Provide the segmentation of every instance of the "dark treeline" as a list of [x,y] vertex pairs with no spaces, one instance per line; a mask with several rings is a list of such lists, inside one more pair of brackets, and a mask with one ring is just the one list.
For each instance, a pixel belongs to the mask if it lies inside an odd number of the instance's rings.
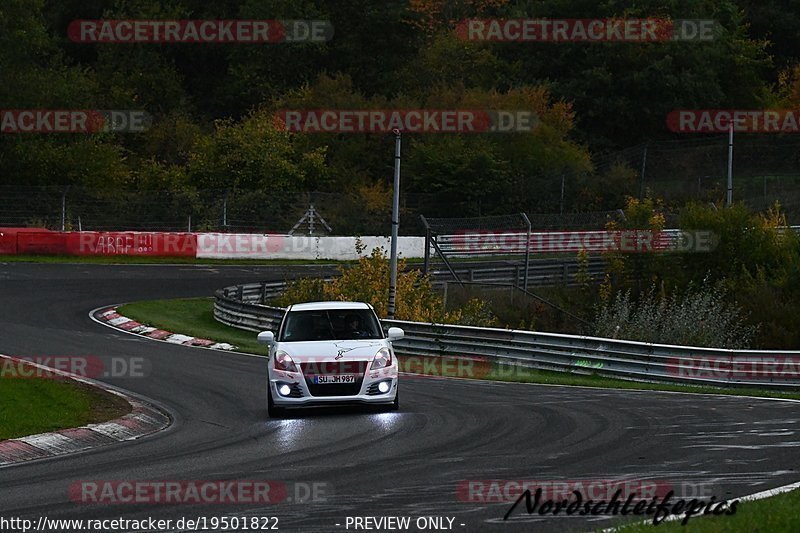
[[[316,0],[130,0],[6,0],[0,7],[0,109],[139,109],[154,116],[152,127],[143,134],[0,134],[0,186],[74,185],[93,189],[343,191],[359,196],[381,213],[390,195],[393,137],[379,134],[291,134],[281,130],[274,120],[275,110],[339,108],[526,109],[537,113],[542,123],[534,132],[509,134],[408,134],[404,146],[404,192],[436,194],[455,205],[481,204],[481,213],[556,211],[561,175],[571,176],[565,210],[613,209],[624,205],[624,196],[636,190],[636,168],[596,164],[608,154],[647,141],[671,140],[664,118],[673,109],[793,107],[800,103],[797,46],[800,23],[800,2],[739,0],[664,0],[657,2],[597,2],[593,0]],[[242,44],[88,44],[71,42],[66,30],[74,19],[328,19],[335,29],[334,39],[323,43]],[[598,43],[516,43],[466,42],[455,36],[455,22],[471,17],[604,18],[625,16],[717,20],[720,26],[712,42]]]

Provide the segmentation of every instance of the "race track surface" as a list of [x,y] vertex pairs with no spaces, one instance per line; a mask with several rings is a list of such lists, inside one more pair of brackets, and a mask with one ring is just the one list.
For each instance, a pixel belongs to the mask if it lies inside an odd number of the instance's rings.
[[[155,401],[176,417],[170,429],[155,436],[79,454],[0,469],[0,516],[8,518],[160,518],[240,516],[277,516],[279,531],[345,531],[346,516],[454,516],[453,531],[571,531],[607,527],[616,522],[608,517],[530,517],[519,507],[508,522],[502,519],[511,504],[468,501],[457,490],[470,480],[651,480],[689,495],[692,490],[727,499],[798,481],[800,460],[800,404],[767,400],[406,377],[401,383],[401,411],[382,414],[355,409],[304,413],[282,420],[268,420],[265,407],[265,359],[168,344],[117,332],[90,320],[88,311],[103,305],[151,298],[211,296],[213,289],[237,283],[331,272],[323,267],[136,266],[0,264],[0,353],[21,356],[57,355],[146,358],[150,372],[145,378],[109,379],[109,383]],[[266,505],[82,504],[71,501],[68,489],[75,482],[104,480],[274,480],[286,483],[292,499],[299,483],[325,483],[325,501],[272,503]]]

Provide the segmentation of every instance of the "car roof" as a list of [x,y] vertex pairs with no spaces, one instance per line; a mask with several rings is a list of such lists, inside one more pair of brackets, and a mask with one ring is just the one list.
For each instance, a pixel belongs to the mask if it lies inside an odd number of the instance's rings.
[[372,308],[368,304],[361,302],[323,301],[325,302],[312,302],[295,304],[290,307],[289,311],[329,310],[352,309],[368,309]]

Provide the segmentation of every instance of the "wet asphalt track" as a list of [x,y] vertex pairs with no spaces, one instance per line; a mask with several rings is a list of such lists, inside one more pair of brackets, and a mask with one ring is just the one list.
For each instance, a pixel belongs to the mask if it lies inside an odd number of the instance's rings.
[[[562,480],[611,479],[651,480],[683,491],[697,483],[719,499],[740,496],[800,480],[800,404],[750,399],[414,378],[401,383],[401,412],[386,414],[356,411],[315,412],[277,421],[266,418],[263,359],[167,344],[116,332],[90,320],[88,311],[103,305],[148,298],[206,296],[214,289],[230,284],[322,272],[322,267],[246,267],[54,265],[0,264],[0,353],[15,355],[87,355],[147,358],[152,372],[145,378],[108,380],[112,384],[156,400],[176,417],[171,429],[137,442],[119,444],[85,453],[0,469],[0,513],[1,517],[98,518],[172,518],[206,516],[277,516],[279,531],[345,531],[346,516],[454,516],[454,531],[557,531],[597,529],[616,523],[606,517],[564,517],[545,519],[527,516],[520,508],[507,523],[501,519],[510,505],[460,501],[456,489],[465,479]],[[87,480],[271,480],[327,483],[327,502],[285,503],[257,507],[222,505],[101,506],[73,504],[67,493],[72,482]]]

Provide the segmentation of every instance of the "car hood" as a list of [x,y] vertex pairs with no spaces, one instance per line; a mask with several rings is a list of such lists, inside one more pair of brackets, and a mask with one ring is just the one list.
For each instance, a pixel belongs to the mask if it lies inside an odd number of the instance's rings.
[[290,342],[279,343],[276,348],[289,354],[296,363],[323,361],[372,361],[378,350],[388,345],[384,339],[365,339],[362,340],[324,341]]

